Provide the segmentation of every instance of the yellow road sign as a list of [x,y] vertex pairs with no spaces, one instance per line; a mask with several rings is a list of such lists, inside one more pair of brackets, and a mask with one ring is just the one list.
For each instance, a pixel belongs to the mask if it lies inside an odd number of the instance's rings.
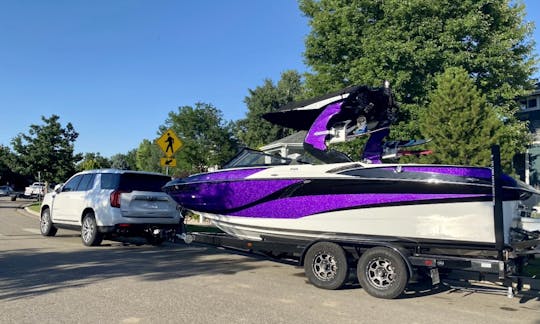
[[163,133],[163,135],[156,140],[157,145],[160,147],[167,157],[172,157],[176,151],[180,149],[183,145],[183,143],[174,132],[172,129],[169,129]]
[[167,166],[172,167],[176,167],[177,165],[176,160],[175,158],[171,158],[167,157],[169,158],[161,158],[161,162],[160,164],[165,167]]

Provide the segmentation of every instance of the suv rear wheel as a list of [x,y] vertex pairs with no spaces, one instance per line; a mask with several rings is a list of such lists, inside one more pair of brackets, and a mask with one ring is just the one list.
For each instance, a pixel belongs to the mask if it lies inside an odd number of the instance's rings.
[[103,237],[101,233],[99,233],[95,217],[93,212],[89,212],[84,215],[82,222],[81,231],[81,237],[82,241],[85,246],[97,246],[101,244]]

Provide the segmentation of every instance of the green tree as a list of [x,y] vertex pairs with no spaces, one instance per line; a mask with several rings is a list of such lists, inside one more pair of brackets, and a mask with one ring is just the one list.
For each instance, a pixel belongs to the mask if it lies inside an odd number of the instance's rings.
[[[126,154],[121,154],[121,153],[113,155],[110,159],[112,169],[113,168],[123,170],[135,170],[137,169],[136,162],[136,150],[132,150]],[[134,155],[134,157],[133,157],[129,155]]]
[[162,172],[162,169],[160,165],[160,159],[163,154],[158,146],[154,143],[147,139],[144,139],[139,146],[136,152],[136,164],[137,170],[153,172]]
[[12,165],[15,157],[13,153],[11,151],[9,147],[2,145],[0,145],[0,175],[9,170],[10,170],[10,165]]
[[164,125],[160,126],[160,134],[170,128],[176,133],[183,143],[182,148],[174,153],[177,161],[177,167],[170,171],[175,174],[182,176],[188,174],[204,171],[209,167],[217,165],[221,165],[230,159],[237,152],[238,146],[237,141],[233,135],[233,126],[231,122],[225,122],[222,116],[222,112],[211,104],[197,102],[194,107],[188,106],[179,107],[177,112],[171,111]]
[[40,171],[41,179],[50,182],[63,182],[76,172],[76,163],[82,159],[81,154],[74,154],[74,143],[78,136],[72,124],[68,122],[64,128],[59,121],[60,117],[55,114],[48,118],[42,116],[43,125],[31,125],[28,134],[20,134],[12,140],[12,145],[16,156],[15,171],[30,177],[37,178]]
[[8,146],[0,145],[0,185],[11,185],[14,189],[19,191],[23,189],[28,183],[28,179],[24,176],[19,173],[13,171],[16,164],[16,156],[11,150]]
[[110,168],[111,166],[111,162],[110,160],[106,158],[101,156],[100,153],[85,153],[83,157],[82,161],[77,164],[77,170],[80,171],[86,170],[99,169]]
[[[429,96],[430,102],[428,111],[420,116],[419,126],[423,135],[427,138],[431,138],[432,142],[428,146],[436,152],[421,159],[425,162],[434,163],[463,164],[485,166],[489,166],[491,153],[490,148],[492,144],[501,144],[501,158],[507,171],[509,171],[514,153],[508,149],[511,139],[503,126],[503,122],[492,105],[475,85],[473,80],[464,68],[449,68],[442,74],[436,77],[437,88]],[[434,125],[447,125],[447,127],[434,127]]]
[[392,136],[415,136],[419,134],[415,122],[422,110],[428,103],[428,93],[434,86],[434,77],[448,67],[463,66],[473,78],[475,85],[497,109],[498,114],[510,121],[504,128],[517,140],[524,140],[524,128],[516,123],[513,114],[516,107],[515,99],[533,87],[529,77],[533,74],[536,61],[532,51],[535,44],[530,38],[534,25],[524,22],[524,6],[520,1],[500,0],[465,0],[461,1],[441,0],[387,0],[383,1],[361,0],[300,0],[300,7],[309,20],[311,31],[306,40],[305,60],[314,72],[306,75],[306,87],[314,94],[319,94],[354,84],[381,86],[384,80],[389,80],[401,106],[401,126],[394,129]]
[[263,114],[277,110],[280,107],[292,101],[299,99],[303,93],[303,87],[300,74],[296,71],[291,70],[281,73],[281,78],[275,86],[270,79],[264,80],[264,84],[255,88],[254,90],[249,89],[249,94],[244,101],[246,103],[248,110],[246,118],[237,122],[238,136],[242,143],[249,147],[256,148],[292,134],[292,130],[271,124],[262,118]]
[[128,151],[128,153],[126,155],[126,160],[128,164],[130,170],[137,170],[137,161],[136,159],[137,149],[135,149]]

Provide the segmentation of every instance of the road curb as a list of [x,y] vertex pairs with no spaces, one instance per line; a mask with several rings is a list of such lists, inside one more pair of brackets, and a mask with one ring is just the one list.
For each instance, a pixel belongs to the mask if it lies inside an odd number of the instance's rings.
[[39,212],[34,211],[29,208],[29,206],[24,206],[23,209],[28,213],[34,216],[38,216],[40,215]]

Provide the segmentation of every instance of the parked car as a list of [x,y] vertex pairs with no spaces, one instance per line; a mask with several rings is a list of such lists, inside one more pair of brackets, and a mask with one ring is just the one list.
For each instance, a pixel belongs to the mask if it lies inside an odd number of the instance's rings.
[[24,196],[29,197],[35,198],[36,197],[43,197],[45,193],[46,184],[43,182],[34,182],[33,184],[25,188],[24,195]]
[[13,202],[14,201],[15,201],[18,196],[18,193],[13,190],[13,188],[7,185],[3,185],[5,186],[0,186],[0,197],[4,197],[9,196]]
[[157,245],[163,243],[165,230],[174,229],[180,224],[181,214],[177,204],[166,194],[161,189],[171,178],[162,174],[112,169],[84,171],[76,174],[63,185],[57,185],[53,192],[46,194],[41,205],[41,216],[40,229],[43,236],[54,236],[59,228],[80,229],[83,244],[87,246],[93,246],[101,244],[102,240],[116,236],[144,236],[150,244]]

